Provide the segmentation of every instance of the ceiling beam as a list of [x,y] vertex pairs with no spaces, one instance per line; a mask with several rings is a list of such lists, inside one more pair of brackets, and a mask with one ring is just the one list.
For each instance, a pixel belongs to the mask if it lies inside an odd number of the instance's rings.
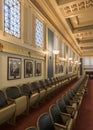
[[73,32],[74,34],[83,32],[92,31],[93,31],[93,25],[88,25],[90,26],[84,26],[76,28],[73,29]]
[[82,47],[93,47],[93,42],[91,43],[83,43],[79,44],[81,48]]

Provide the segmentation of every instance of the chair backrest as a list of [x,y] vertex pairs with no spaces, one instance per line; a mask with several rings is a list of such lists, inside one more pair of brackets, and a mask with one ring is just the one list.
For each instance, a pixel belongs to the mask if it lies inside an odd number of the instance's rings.
[[51,84],[52,83],[48,80],[50,79],[45,79],[46,86],[50,86]]
[[51,84],[55,84],[55,82],[53,78],[48,79],[50,80]]
[[56,77],[53,78],[53,79],[56,84],[58,81]]
[[40,84],[39,80],[37,83],[39,90],[40,91],[46,89]]
[[67,95],[66,93],[63,97],[63,99],[66,105],[70,105],[70,100]]
[[74,96],[72,94],[70,90],[67,94],[67,96],[71,99],[73,99]]
[[6,106],[7,105],[7,101],[3,92],[3,91],[0,90],[0,108],[2,108]]
[[31,94],[32,96],[32,93],[28,84],[22,84],[24,85],[20,86],[21,93],[25,95],[28,95],[30,97]]
[[37,130],[36,127],[28,127],[30,128],[26,128],[25,130]]
[[54,105],[50,106],[49,110],[54,122],[59,124],[63,124],[63,120],[62,120],[60,111],[57,106],[58,105],[52,104]]
[[46,84],[44,80],[39,80],[39,84],[45,89],[46,89]]
[[37,125],[39,130],[55,130],[54,127],[53,122],[49,114],[47,113],[42,114],[40,117],[39,117],[37,121]]
[[41,92],[39,90],[38,83],[37,82],[33,82],[30,84],[31,91],[32,93],[39,92],[37,93]]
[[6,91],[7,97],[14,99],[19,98],[21,95],[19,89],[15,86],[10,87],[6,88]]
[[66,105],[63,99],[59,99],[57,102],[58,108],[59,106],[60,111],[66,113],[67,112],[66,107]]

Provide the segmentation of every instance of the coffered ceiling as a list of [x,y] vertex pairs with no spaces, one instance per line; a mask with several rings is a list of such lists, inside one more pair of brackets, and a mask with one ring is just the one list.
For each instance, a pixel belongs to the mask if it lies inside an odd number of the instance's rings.
[[[93,56],[93,0],[30,0],[34,3],[36,2],[37,4],[35,5],[40,5],[37,7],[41,7],[43,9],[43,13],[46,8],[48,9],[48,11],[46,10],[44,14],[48,14],[46,16],[52,20],[53,15],[55,15],[55,16],[65,28],[67,31],[67,32],[71,38],[73,42],[72,47],[73,45],[74,49],[79,50],[80,55],[83,56]],[[51,11],[52,16],[51,17],[49,13],[47,13],[50,9]]]

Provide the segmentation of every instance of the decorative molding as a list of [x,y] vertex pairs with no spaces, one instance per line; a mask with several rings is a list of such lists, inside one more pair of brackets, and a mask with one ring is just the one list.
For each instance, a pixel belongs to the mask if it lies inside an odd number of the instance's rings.
[[43,49],[38,48],[38,49],[35,48],[31,46],[29,46],[29,48],[22,46],[18,45],[20,46],[13,44],[2,41],[0,41],[0,51],[6,53],[10,53],[15,55],[19,55],[29,57],[36,57],[34,58],[38,57],[36,58],[40,59],[38,58],[43,59],[45,58],[45,55],[43,53]]
[[72,15],[78,15],[78,14],[88,10],[90,9],[91,11],[93,7],[93,1],[91,0],[73,0],[73,2],[68,2],[67,4],[67,2],[64,4],[57,5],[61,8],[59,9],[61,9],[64,11],[64,15],[67,19],[67,17],[72,17]]

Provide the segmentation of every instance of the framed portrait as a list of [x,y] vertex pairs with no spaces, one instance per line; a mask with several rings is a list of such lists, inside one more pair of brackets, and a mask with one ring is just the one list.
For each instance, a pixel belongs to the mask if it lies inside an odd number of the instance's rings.
[[24,62],[24,77],[26,78],[34,76],[33,75],[33,61],[28,59],[25,59]]
[[60,68],[60,73],[63,73],[63,65],[61,63]]
[[72,72],[72,66],[73,65],[69,64],[69,72]]
[[8,68],[7,71],[8,69],[7,74],[7,79],[9,80],[20,79],[21,77],[21,58],[9,57],[8,58],[8,66],[7,64]]
[[55,74],[58,74],[60,70],[59,67],[59,63],[56,62],[55,65]]
[[42,74],[42,62],[35,61],[35,76],[41,76]]

